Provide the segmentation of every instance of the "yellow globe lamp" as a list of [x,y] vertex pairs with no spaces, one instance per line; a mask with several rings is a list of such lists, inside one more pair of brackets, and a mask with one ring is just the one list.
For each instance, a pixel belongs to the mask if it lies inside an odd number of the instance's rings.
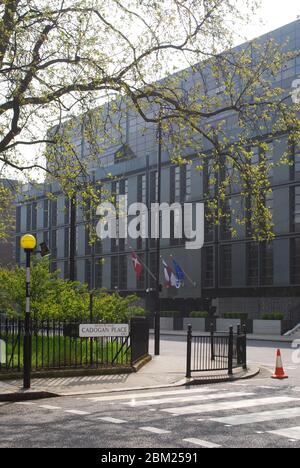
[[22,236],[21,241],[21,247],[25,250],[33,250],[35,249],[37,245],[37,241],[35,237],[34,236],[30,234],[25,234],[27,235]]

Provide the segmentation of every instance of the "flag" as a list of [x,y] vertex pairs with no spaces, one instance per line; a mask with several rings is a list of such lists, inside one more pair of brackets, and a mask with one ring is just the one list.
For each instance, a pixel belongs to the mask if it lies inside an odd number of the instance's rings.
[[165,284],[166,288],[175,287],[177,287],[177,280],[175,275],[171,267],[163,260],[162,261],[164,268]]
[[132,252],[132,257],[133,267],[135,271],[137,279],[138,280],[140,280],[143,270],[143,266],[135,252]]
[[178,263],[174,260],[173,259],[174,268],[177,279],[179,286],[180,287],[184,285],[185,274],[184,273],[182,269]]

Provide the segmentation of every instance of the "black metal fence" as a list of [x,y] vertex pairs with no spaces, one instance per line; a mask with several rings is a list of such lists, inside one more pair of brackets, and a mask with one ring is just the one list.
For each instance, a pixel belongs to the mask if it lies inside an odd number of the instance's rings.
[[246,329],[238,327],[236,334],[231,326],[228,333],[216,333],[212,329],[210,335],[193,335],[191,326],[189,326],[187,337],[187,356],[186,377],[190,378],[193,372],[228,371],[228,375],[233,375],[233,369],[240,367],[247,368],[247,340]]
[[[132,318],[130,325],[130,334],[126,337],[115,337],[85,338],[79,337],[79,325],[83,322],[73,321],[66,321],[46,320],[42,321],[32,320],[30,325],[32,350],[31,363],[32,371],[40,371],[60,369],[85,368],[130,367],[138,360],[148,354],[149,338],[149,326],[147,320],[143,318]],[[2,340],[0,366],[0,373],[11,372],[21,372],[23,368],[24,321],[19,319],[5,319],[0,322],[0,340]]]

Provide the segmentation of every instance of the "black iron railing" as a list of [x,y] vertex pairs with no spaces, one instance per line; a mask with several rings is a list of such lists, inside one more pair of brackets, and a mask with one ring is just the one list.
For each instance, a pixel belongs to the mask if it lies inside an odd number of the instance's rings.
[[233,369],[240,367],[247,368],[247,339],[245,327],[242,331],[239,326],[236,334],[231,327],[228,333],[215,333],[212,328],[210,335],[193,335],[191,326],[189,326],[187,337],[187,356],[186,375],[189,379],[193,372],[228,371],[229,376],[233,374]]
[[[80,321],[31,320],[30,326],[31,334],[31,346],[32,352],[31,359],[32,371],[60,369],[114,367],[129,367],[148,352],[149,334],[149,328],[147,320],[133,318],[130,325],[130,334],[126,337],[79,338]],[[2,355],[0,361],[0,373],[11,371],[23,371],[23,363],[24,321],[19,319],[5,319],[0,322],[0,340],[2,340]]]

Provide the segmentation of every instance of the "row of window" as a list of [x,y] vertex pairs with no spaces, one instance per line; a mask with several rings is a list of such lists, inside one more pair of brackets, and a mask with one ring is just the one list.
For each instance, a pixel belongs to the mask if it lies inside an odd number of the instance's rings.
[[[246,275],[246,286],[257,287],[272,286],[274,283],[274,252],[273,248],[274,244],[272,242],[258,243],[253,242],[246,244],[246,259],[245,263]],[[221,287],[231,287],[235,286],[233,281],[232,256],[232,245],[221,245],[216,253],[214,246],[207,246],[203,248],[202,255],[202,279],[203,287],[208,288],[215,288],[217,283]],[[290,240],[290,285],[300,285],[300,238]]]

